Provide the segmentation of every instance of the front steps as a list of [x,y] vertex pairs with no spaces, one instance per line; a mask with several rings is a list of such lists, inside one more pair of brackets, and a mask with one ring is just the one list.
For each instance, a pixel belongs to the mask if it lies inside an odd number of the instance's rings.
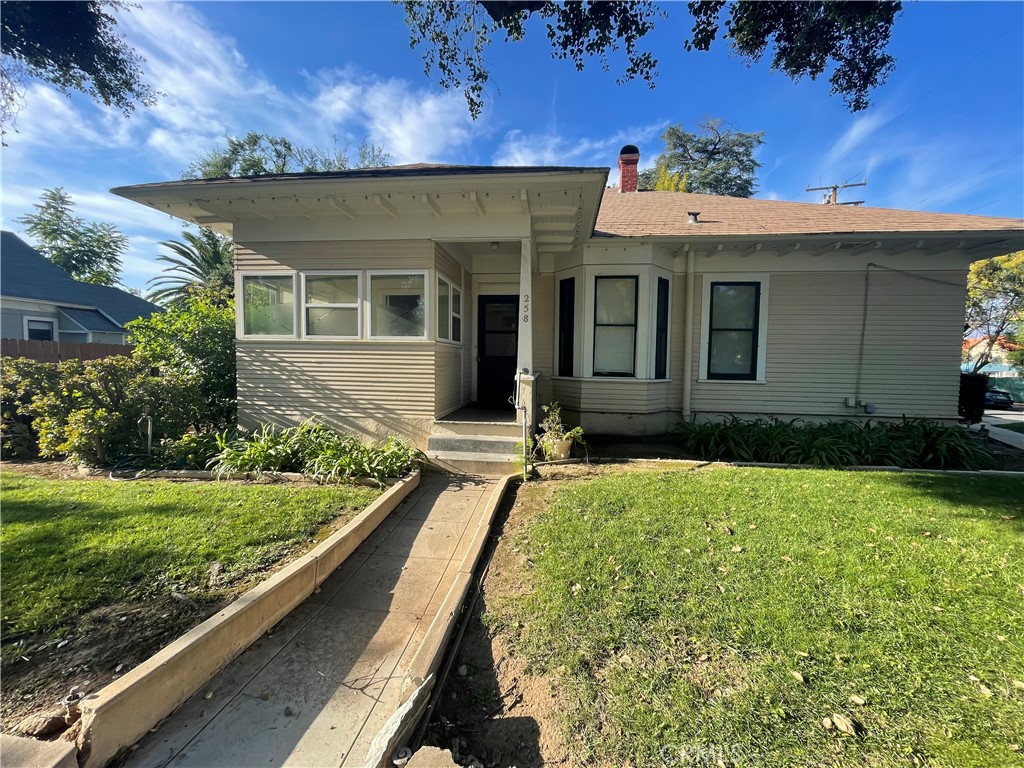
[[[427,456],[431,463],[445,470],[462,474],[503,475],[516,471],[519,466],[518,460],[521,454],[521,437],[479,434],[463,435],[462,434],[432,434],[428,439]],[[517,425],[510,425],[518,429]]]

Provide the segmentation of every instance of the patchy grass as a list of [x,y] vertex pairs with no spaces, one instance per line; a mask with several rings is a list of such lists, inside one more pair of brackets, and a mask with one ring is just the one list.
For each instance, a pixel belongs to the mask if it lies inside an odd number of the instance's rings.
[[616,764],[834,766],[983,766],[1024,764],[1024,610],[1024,481],[1012,478],[750,469],[622,473],[564,484],[517,543],[524,556],[523,590],[490,596],[487,621],[512,638],[516,652],[553,678],[562,694],[570,750],[586,759]]
[[107,604],[129,602],[173,594],[198,602],[220,593],[264,570],[302,543],[310,540],[322,526],[340,516],[351,517],[379,494],[377,490],[361,487],[307,487],[153,481],[118,482],[44,479],[5,472],[2,479],[3,501],[2,556],[1,570],[3,586],[2,630],[7,641],[19,635],[59,629],[79,613]]

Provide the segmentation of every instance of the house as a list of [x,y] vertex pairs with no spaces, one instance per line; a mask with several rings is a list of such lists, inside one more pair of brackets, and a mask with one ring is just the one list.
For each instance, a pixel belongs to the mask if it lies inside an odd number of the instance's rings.
[[[413,165],[332,173],[179,181],[116,188],[112,192],[174,216],[230,233],[235,241],[239,410],[242,423],[292,423],[310,416],[368,435],[395,433],[441,450],[445,434],[485,443],[519,434],[510,398],[519,395],[529,424],[536,423],[536,404],[559,400],[567,417],[593,433],[662,434],[681,421],[729,414],[850,419],[905,416],[956,419],[966,273],[970,262],[1024,246],[1024,221],[1007,219],[636,190],[639,152],[629,144],[619,156],[621,186],[607,188],[608,168]],[[907,386],[906,365],[916,370],[915,385]]]
[[89,284],[73,280],[59,267],[48,260],[14,233],[5,230],[0,235],[0,335],[6,339],[16,339],[86,343],[124,344],[126,339],[125,323],[140,317],[148,317],[160,309],[156,305],[119,288]]

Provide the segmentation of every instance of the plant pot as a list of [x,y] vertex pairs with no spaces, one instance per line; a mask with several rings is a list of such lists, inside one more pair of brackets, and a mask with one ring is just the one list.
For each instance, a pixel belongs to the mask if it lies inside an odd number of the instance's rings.
[[545,443],[545,458],[550,461],[563,460],[570,458],[573,444],[573,440],[569,439],[564,439],[560,440],[551,440]]

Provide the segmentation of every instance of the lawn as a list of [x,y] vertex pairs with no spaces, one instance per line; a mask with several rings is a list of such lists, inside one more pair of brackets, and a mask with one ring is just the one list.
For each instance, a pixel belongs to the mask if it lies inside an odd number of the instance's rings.
[[263,571],[297,547],[308,543],[328,521],[354,516],[380,493],[374,489],[357,486],[304,487],[229,483],[176,483],[161,481],[52,480],[7,472],[2,477],[3,511],[0,572],[3,585],[2,630],[6,640],[22,634],[59,629],[82,612],[110,603],[128,603],[173,594],[197,603],[218,596]]
[[[520,540],[523,593],[489,595],[487,623],[508,637],[516,654],[550,677],[560,694],[568,748],[584,763],[663,765],[882,766],[983,766],[1024,764],[1024,481],[1013,478],[724,468],[692,471],[623,472],[565,483],[539,509]],[[529,516],[532,488],[519,495]]]
[[1012,424],[1002,424],[998,425],[1000,429],[1005,429],[1013,432],[1020,433],[1024,433],[1024,423],[1014,423]]

